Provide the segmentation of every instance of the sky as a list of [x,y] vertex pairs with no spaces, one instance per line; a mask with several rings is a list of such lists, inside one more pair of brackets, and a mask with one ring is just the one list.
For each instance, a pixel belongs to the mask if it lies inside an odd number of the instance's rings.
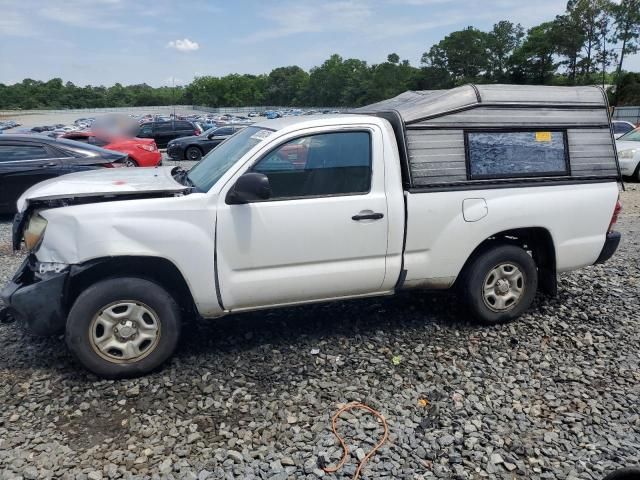
[[[470,25],[488,31],[493,24],[504,19],[530,27],[553,18],[564,11],[565,0],[221,0],[0,0],[0,83],[11,84],[29,78],[44,80],[56,77],[82,85],[101,85],[146,83],[154,86],[189,83],[195,76],[210,75],[220,76],[232,73],[266,73],[279,66],[298,65],[307,70],[320,64],[334,53],[375,63],[384,62],[388,54],[394,52],[418,67],[422,54],[449,33]],[[625,60],[625,69],[640,71],[640,53]]]

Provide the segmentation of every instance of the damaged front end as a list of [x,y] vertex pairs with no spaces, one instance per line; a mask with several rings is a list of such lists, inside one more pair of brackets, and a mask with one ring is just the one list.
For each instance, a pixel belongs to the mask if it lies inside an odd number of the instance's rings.
[[10,315],[25,324],[29,331],[37,335],[52,335],[61,332],[65,327],[66,314],[64,302],[68,276],[69,276],[69,266],[61,264],[51,264],[39,263],[32,253],[25,260],[9,283],[0,291],[0,297],[6,306]]

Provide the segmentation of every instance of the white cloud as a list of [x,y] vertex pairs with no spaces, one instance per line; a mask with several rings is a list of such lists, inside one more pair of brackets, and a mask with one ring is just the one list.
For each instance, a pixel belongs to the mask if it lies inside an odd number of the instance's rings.
[[198,43],[187,38],[182,39],[176,39],[178,40],[168,42],[166,48],[171,48],[182,52],[197,51],[200,47]]

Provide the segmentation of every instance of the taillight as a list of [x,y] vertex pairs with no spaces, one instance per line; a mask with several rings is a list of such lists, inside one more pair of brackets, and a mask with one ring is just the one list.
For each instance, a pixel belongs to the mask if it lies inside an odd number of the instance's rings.
[[194,136],[199,136],[202,132],[201,133],[199,129],[196,129],[194,132]]
[[613,231],[613,228],[617,222],[620,213],[622,209],[622,206],[618,196],[618,198],[612,216],[608,229],[608,233],[609,232]]
[[151,145],[147,145],[146,144],[142,145],[137,145],[137,147],[146,151],[152,152],[156,151],[157,148],[155,144]]

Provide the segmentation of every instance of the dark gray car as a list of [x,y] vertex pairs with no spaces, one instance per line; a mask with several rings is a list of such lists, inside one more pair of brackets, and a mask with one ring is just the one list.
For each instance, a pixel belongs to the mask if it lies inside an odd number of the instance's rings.
[[123,165],[127,158],[127,154],[64,139],[57,139],[40,135],[25,135],[3,134],[0,138],[0,213],[11,213],[16,211],[16,202],[20,195],[30,187],[42,181],[65,174],[75,172],[99,168]]
[[184,160],[199,161],[201,158],[227,138],[246,127],[246,125],[227,125],[229,126],[214,127],[197,136],[192,136],[180,138],[170,141],[167,147],[167,153],[173,160]]

